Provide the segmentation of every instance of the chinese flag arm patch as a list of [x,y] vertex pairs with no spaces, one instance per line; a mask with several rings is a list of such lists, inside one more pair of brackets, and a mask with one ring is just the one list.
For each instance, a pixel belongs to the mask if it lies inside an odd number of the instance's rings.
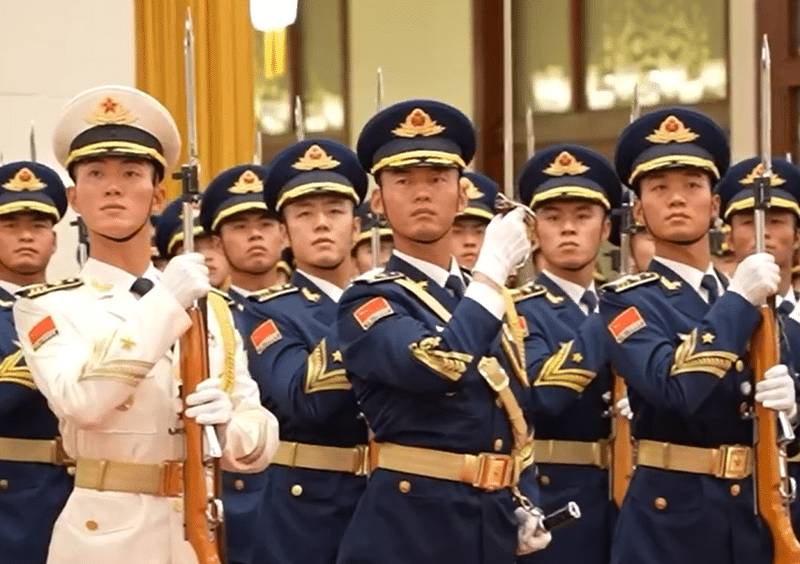
[[638,310],[635,306],[631,306],[623,311],[614,318],[608,326],[609,331],[618,343],[622,343],[631,335],[644,328],[646,323]]
[[383,318],[393,314],[394,312],[387,300],[382,297],[375,297],[365,303],[356,309],[353,314],[356,320],[365,331],[369,329],[374,323]]
[[58,334],[58,331],[51,316],[48,316],[36,323],[28,333],[28,337],[33,350],[37,350],[44,344]]
[[250,336],[250,340],[257,353],[260,354],[268,347],[281,339],[282,335],[274,321],[275,320],[270,319],[263,322],[253,330]]

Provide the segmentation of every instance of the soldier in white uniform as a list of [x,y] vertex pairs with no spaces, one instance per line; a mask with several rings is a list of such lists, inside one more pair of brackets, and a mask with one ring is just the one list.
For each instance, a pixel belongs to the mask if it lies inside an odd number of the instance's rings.
[[58,418],[66,452],[76,460],[76,486],[55,526],[48,563],[145,562],[155,564],[193,564],[198,561],[184,537],[181,480],[185,447],[181,428],[177,341],[191,324],[185,309],[196,299],[208,296],[210,376],[187,399],[186,415],[205,425],[214,425],[224,447],[222,468],[239,472],[264,470],[278,445],[277,419],[260,405],[257,386],[249,375],[239,335],[234,331],[227,303],[217,294],[209,292],[208,271],[199,252],[174,257],[161,274],[151,265],[149,216],[162,205],[165,193],[160,181],[175,165],[181,148],[177,128],[167,110],[158,101],[135,89],[111,86],[85,91],[67,104],[55,130],[54,149],[59,162],[67,168],[76,185],[68,190],[69,203],[83,218],[89,230],[91,257],[77,278],[23,289],[13,309],[21,345],[35,381]]

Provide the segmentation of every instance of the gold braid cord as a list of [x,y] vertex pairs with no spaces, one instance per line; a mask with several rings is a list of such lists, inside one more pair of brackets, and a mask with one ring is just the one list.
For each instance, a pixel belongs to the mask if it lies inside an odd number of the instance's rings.
[[414,358],[435,372],[447,378],[452,381],[458,381],[467,368],[467,365],[473,360],[473,356],[469,354],[450,351],[444,351],[438,348],[441,342],[441,337],[426,337],[419,341],[411,343],[409,348]]

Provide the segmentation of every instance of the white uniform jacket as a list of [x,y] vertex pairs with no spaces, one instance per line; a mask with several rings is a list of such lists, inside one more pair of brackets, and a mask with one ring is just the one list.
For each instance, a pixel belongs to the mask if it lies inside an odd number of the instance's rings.
[[[177,340],[191,324],[187,313],[158,281],[159,272],[151,266],[144,276],[156,282],[154,287],[140,299],[129,291],[135,277],[120,269],[90,258],[77,278],[27,292],[14,304],[14,315],[21,345],[34,380],[58,418],[66,452],[72,457],[151,464],[184,459],[183,435],[173,431],[180,427],[180,409]],[[55,525],[47,563],[145,562],[155,564],[194,564],[197,558],[184,538],[182,499],[76,487]],[[221,377],[233,403],[233,417],[225,432],[222,468],[235,472],[256,472],[264,470],[278,446],[278,420],[261,405],[257,385],[249,375],[240,337],[234,329],[230,311],[209,308],[208,317],[210,374]]]

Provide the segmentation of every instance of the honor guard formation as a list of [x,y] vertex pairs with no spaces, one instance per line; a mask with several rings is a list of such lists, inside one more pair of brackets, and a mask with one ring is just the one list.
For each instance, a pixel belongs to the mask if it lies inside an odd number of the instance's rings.
[[[53,151],[71,182],[34,160],[0,165],[0,562],[12,564],[138,563],[157,564],[512,564],[800,564],[800,502],[794,502],[794,481],[799,478],[800,309],[794,284],[800,235],[800,168],[767,153],[731,165],[728,138],[711,118],[689,107],[661,108],[634,118],[619,136],[613,163],[585,146],[561,144],[541,149],[524,162],[516,186],[517,202],[502,197],[493,178],[468,170],[476,150],[476,129],[462,111],[438,100],[411,99],[380,109],[361,130],[354,150],[329,138],[304,138],[285,148],[267,164],[243,164],[213,173],[209,185],[198,187],[196,162],[179,168],[184,194],[167,203],[163,181],[177,171],[181,140],[173,118],[159,100],[131,87],[101,86],[78,94],[65,106],[54,128]],[[80,217],[87,236],[77,277],[47,282],[44,272],[56,248],[55,228],[69,205]],[[621,277],[599,284],[596,265],[607,240],[619,249]]]

